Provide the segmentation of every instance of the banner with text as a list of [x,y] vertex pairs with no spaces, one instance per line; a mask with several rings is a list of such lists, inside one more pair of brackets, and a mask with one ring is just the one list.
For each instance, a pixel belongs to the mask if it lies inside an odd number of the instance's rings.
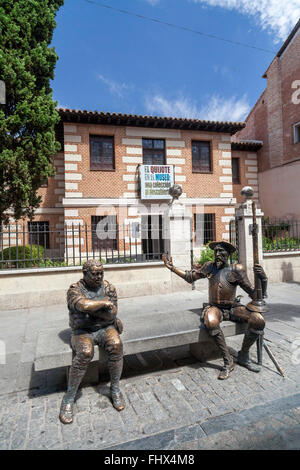
[[141,192],[141,199],[171,199],[169,192],[170,187],[174,184],[174,165],[141,165],[140,168]]

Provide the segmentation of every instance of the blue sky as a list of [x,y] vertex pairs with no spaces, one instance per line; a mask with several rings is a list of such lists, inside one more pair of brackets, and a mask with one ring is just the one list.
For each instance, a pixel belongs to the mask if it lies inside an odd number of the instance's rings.
[[[245,118],[266,86],[266,81],[262,76],[275,54],[233,44],[159,24],[104,8],[84,0],[66,0],[56,18],[57,26],[52,40],[59,58],[52,87],[59,107],[148,115],[159,115],[216,120],[238,121]],[[104,4],[179,25],[236,42],[240,42],[276,53],[300,16],[300,0],[205,0],[91,0],[95,3]]]

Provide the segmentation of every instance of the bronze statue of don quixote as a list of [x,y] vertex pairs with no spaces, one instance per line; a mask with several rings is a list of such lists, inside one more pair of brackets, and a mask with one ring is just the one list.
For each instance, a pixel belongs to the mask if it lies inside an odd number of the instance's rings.
[[[214,252],[214,261],[209,261],[200,266],[194,266],[192,270],[183,271],[174,266],[171,258],[163,254],[163,260],[166,267],[189,283],[202,278],[208,278],[209,288],[208,303],[204,304],[201,316],[202,323],[221,353],[224,363],[218,377],[221,381],[227,379],[234,368],[234,362],[227,346],[220,323],[224,320],[247,323],[247,328],[237,360],[238,364],[254,372],[260,372],[260,367],[251,361],[249,355],[250,347],[263,335],[265,323],[261,310],[242,305],[236,295],[238,285],[256,302],[257,298],[256,286],[258,285],[257,280],[254,287],[250,284],[245,267],[239,263],[230,265],[228,261],[230,256],[237,250],[232,244],[224,240],[210,242],[209,246]],[[267,276],[256,258],[254,266],[254,273],[261,289],[262,303],[267,291]]]

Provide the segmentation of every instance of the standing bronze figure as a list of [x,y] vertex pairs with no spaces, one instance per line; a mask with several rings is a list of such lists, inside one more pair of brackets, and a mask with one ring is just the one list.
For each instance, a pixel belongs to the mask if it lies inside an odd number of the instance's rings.
[[[201,319],[221,353],[224,361],[224,366],[221,371],[218,378],[222,380],[227,379],[234,367],[234,363],[226,343],[220,324],[224,320],[229,320],[235,322],[248,322],[248,327],[244,337],[242,347],[238,354],[238,358],[237,363],[254,372],[259,372],[260,368],[252,362],[249,357],[249,349],[263,333],[265,322],[263,317],[260,313],[248,311],[236,298],[236,290],[239,285],[252,299],[256,293],[248,278],[245,268],[240,264],[228,265],[228,257],[236,250],[233,245],[225,241],[218,242],[210,242],[209,247],[214,250],[214,262],[210,261],[199,267],[195,267],[189,271],[183,271],[173,266],[172,258],[168,259],[166,255],[163,255],[163,260],[166,266],[173,272],[190,283],[202,278],[208,278],[209,282],[209,299],[207,304],[205,304],[202,312]],[[253,267],[255,275],[259,277],[261,281],[263,298],[266,296],[267,282],[267,277],[262,267],[258,263]]]
[[111,395],[113,406],[119,411],[123,410],[125,406],[124,399],[120,390],[119,383],[123,366],[123,346],[119,335],[123,329],[121,321],[117,317],[117,295],[115,287],[104,279],[104,271],[102,263],[96,260],[90,260],[83,264],[83,279],[76,283],[71,285],[67,293],[67,300],[69,312],[69,323],[72,329],[71,344],[74,356],[69,374],[67,393],[63,397],[59,416],[62,423],[67,424],[73,422],[73,406],[78,388],[94,355],[94,345],[104,348],[108,355],[108,366],[111,382]]

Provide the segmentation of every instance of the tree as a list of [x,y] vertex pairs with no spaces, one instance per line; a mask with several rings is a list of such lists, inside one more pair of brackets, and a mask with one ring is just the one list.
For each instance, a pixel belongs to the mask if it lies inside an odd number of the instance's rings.
[[56,104],[53,100],[49,80],[54,78],[54,71],[57,58],[54,48],[49,47],[56,24],[55,17],[59,7],[63,5],[64,0],[0,0],[0,79],[6,83],[6,105],[0,105],[0,224],[9,222],[7,210],[12,211],[15,219],[19,219],[27,216],[31,218],[35,209],[41,204],[41,197],[36,194],[38,190],[48,177],[54,176],[53,156],[59,151],[60,146],[55,137],[55,127],[59,121],[59,115],[55,108]]

